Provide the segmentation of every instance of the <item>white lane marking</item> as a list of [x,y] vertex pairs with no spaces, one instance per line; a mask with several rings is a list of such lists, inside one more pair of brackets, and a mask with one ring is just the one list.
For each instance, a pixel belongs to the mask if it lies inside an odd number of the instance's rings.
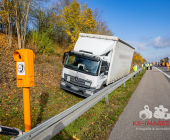
[[166,76],[169,78],[170,78],[170,76],[162,71],[156,67],[155,68],[161,72]]

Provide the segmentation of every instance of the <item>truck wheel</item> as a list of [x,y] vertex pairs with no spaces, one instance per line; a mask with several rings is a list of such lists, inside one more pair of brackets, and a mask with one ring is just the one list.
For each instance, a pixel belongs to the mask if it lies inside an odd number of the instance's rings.
[[105,89],[105,85],[104,85],[100,88],[101,91],[104,87]]

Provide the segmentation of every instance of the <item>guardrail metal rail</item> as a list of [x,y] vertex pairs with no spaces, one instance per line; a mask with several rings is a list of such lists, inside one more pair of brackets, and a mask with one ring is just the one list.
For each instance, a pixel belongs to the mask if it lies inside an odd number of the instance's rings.
[[16,138],[15,140],[47,140],[52,138],[80,116],[83,114],[96,104],[101,100],[104,98],[106,99],[106,104],[110,103],[109,102],[108,98],[108,94],[109,94],[121,85],[124,84],[124,88],[126,86],[125,83],[125,82],[131,78],[131,82],[133,80],[133,76],[143,70],[143,68],[140,68],[140,69],[117,81],[109,85],[103,89],[91,96],[78,103],[62,112],[59,114],[51,118],[40,124],[36,127],[32,129],[28,132]]

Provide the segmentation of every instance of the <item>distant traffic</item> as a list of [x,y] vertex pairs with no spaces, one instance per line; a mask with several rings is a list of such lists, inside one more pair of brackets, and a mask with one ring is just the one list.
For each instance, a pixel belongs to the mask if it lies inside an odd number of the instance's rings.
[[[167,66],[167,64],[170,65],[170,57],[167,57],[160,60],[161,61],[153,62],[153,65],[162,66]],[[154,65],[154,63],[155,63],[155,64]]]

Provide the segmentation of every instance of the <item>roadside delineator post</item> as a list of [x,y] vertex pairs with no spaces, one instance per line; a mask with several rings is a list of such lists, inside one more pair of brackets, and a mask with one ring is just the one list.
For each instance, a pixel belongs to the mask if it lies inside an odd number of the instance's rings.
[[23,87],[23,96],[24,114],[24,120],[25,132],[29,132],[27,131],[31,130],[31,121],[30,104],[30,94],[29,87],[31,87],[35,85],[34,80],[34,63],[35,55],[32,50],[26,49],[20,49],[22,50],[18,50],[13,53],[14,60],[16,61],[16,65],[17,87]]
[[108,93],[105,97],[105,100],[107,106],[109,104]]

